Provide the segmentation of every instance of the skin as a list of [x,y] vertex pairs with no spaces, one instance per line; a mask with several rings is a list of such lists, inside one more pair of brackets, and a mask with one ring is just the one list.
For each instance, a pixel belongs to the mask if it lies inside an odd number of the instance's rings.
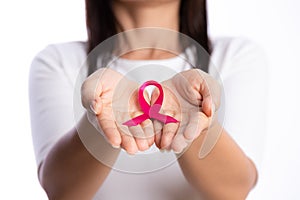
[[[183,151],[185,147],[189,145],[186,151],[180,156],[178,161],[186,178],[201,194],[206,199],[245,199],[247,195],[256,182],[257,174],[255,166],[223,128],[219,123],[216,116],[220,103],[220,88],[217,82],[211,76],[200,70],[196,69],[192,69],[178,74],[172,78],[163,82],[164,91],[167,104],[163,105],[162,109],[181,120],[181,124],[166,124],[164,125],[154,120],[154,127],[156,135],[155,140],[156,145],[163,149],[171,149],[179,153]],[[206,157],[199,159],[201,147],[207,134],[220,134],[219,138],[215,146]],[[153,98],[158,95],[154,91]],[[180,113],[178,108],[179,107],[182,109]]]
[[[115,148],[119,148],[121,147],[130,154],[135,154],[138,150],[143,151],[149,148],[154,142],[154,133],[152,121],[149,118],[139,125],[129,128],[121,123],[124,122],[143,113],[137,101],[138,97],[138,85],[137,83],[127,79],[117,72],[111,69],[103,68],[105,69],[100,69],[87,78],[83,84],[81,89],[82,91],[82,103],[85,108],[92,113],[88,113],[89,116],[95,128],[99,130],[110,144]],[[149,96],[147,101],[150,101]],[[116,115],[116,118],[112,117]]]
[[[111,169],[95,159],[86,149],[80,139],[77,130],[94,133],[98,133],[97,129],[102,130],[103,137],[97,141],[101,147],[100,151],[105,151],[107,158],[113,164],[118,155],[121,147],[132,154],[139,150],[146,150],[155,142],[157,146],[163,149],[172,149],[179,153],[189,144],[189,148],[181,155],[178,161],[186,178],[199,192],[206,199],[218,199],[227,200],[244,199],[256,183],[257,175],[255,166],[213,116],[216,116],[219,103],[220,95],[216,81],[207,74],[204,82],[202,72],[190,70],[162,83],[168,104],[163,104],[162,110],[178,119],[182,119],[182,123],[163,125],[155,121],[153,123],[149,120],[134,130],[125,130],[119,125],[121,121],[141,114],[141,110],[135,100],[137,85],[126,80],[130,93],[121,94],[130,98],[128,108],[130,116],[122,115],[121,119],[112,118],[111,103],[113,99],[112,94],[118,89],[117,82],[123,77],[114,70],[96,72],[86,80],[82,87],[82,102],[87,111],[79,123],[69,132],[64,135],[52,148],[39,168],[39,175],[40,181],[50,199],[91,199],[106,178]],[[113,1],[113,9],[118,23],[117,30],[122,31],[140,27],[160,27],[178,30],[178,13],[180,0],[166,0],[164,1]],[[218,142],[212,150],[204,159],[199,159],[199,150],[207,134],[221,132]],[[153,49],[144,51],[134,52],[124,55],[128,59],[146,59],[169,58],[170,54]],[[177,108],[192,110],[192,114],[176,112]],[[158,97],[155,91],[149,99],[150,104]],[[117,102],[121,105],[127,104],[118,98]],[[109,81],[105,81],[105,76],[110,77]],[[102,79],[98,79],[101,74]]]

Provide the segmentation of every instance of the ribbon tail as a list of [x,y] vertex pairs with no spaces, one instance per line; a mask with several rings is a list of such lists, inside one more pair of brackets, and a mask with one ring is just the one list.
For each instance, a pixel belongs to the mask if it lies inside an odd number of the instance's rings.
[[143,115],[140,115],[125,122],[122,124],[130,127],[132,126],[135,126],[141,123],[147,119],[149,119],[149,116],[145,114],[141,114]]
[[167,116],[166,123],[166,124],[169,123],[175,123],[180,122],[174,118],[170,116]]
[[170,123],[175,123],[180,122],[174,118],[173,117],[158,113],[156,113],[152,115],[151,118],[154,119],[155,119],[165,124]]

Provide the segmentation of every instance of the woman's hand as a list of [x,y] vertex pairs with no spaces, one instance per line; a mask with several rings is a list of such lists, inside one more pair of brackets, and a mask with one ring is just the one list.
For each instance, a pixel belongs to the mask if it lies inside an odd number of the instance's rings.
[[128,127],[121,124],[130,119],[143,113],[140,108],[137,99],[137,93],[138,85],[137,83],[127,79],[119,73],[111,69],[105,68],[98,70],[88,77],[83,84],[81,92],[83,105],[88,111],[88,116],[89,120],[99,132],[103,134],[106,139],[113,147],[117,148],[121,147],[126,150],[130,154],[135,154],[138,150],[143,151],[149,148],[154,142],[154,138],[153,125],[150,119],[146,120],[138,126]]
[[[173,150],[174,152],[178,153],[182,152],[185,147],[194,140],[205,130],[209,128],[213,121],[213,117],[220,104],[220,87],[217,81],[215,81],[209,74],[197,69],[194,69],[182,72],[169,79],[161,83],[164,90],[164,99],[161,111],[162,112],[175,118],[181,122],[175,123],[163,124],[158,121],[154,120],[155,141],[156,145],[161,149]],[[155,101],[159,94],[158,90],[156,90],[152,93],[151,102]]]

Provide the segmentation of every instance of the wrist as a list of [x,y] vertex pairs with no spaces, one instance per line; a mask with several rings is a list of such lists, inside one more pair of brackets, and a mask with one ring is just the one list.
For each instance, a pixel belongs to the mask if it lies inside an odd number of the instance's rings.
[[217,117],[213,119],[209,127],[202,133],[201,134],[202,137],[201,138],[198,142],[198,147],[199,151],[198,156],[199,159],[203,159],[204,158],[211,152],[218,141],[223,131],[223,129],[222,125],[218,122]]

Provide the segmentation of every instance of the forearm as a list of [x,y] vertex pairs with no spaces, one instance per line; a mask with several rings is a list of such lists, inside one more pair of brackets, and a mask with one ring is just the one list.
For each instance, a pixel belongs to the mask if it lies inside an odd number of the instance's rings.
[[[82,142],[77,132],[91,131],[96,131],[88,121],[86,117],[84,116],[79,123],[78,127],[78,131],[74,128],[57,142],[50,151],[41,166],[39,172],[40,181],[47,194],[50,199],[71,199],[73,200],[78,199],[82,200],[87,199],[91,199],[104,181],[110,171],[110,168],[100,162],[90,154]],[[119,153],[119,150],[114,149],[107,143],[103,137],[96,137],[103,139],[96,141],[98,146],[99,145],[103,151],[112,164],[116,159]]]
[[198,158],[199,150],[206,133],[202,134],[199,138],[197,138],[185,153],[180,157],[179,162],[185,176],[194,187],[207,199],[218,200],[216,199],[229,200],[240,200],[245,199],[250,190],[252,189],[255,184],[257,176],[256,168],[252,162],[243,152],[223,128],[218,123],[208,131],[217,131],[221,130],[222,132],[218,141],[213,149],[205,158],[201,159]]

